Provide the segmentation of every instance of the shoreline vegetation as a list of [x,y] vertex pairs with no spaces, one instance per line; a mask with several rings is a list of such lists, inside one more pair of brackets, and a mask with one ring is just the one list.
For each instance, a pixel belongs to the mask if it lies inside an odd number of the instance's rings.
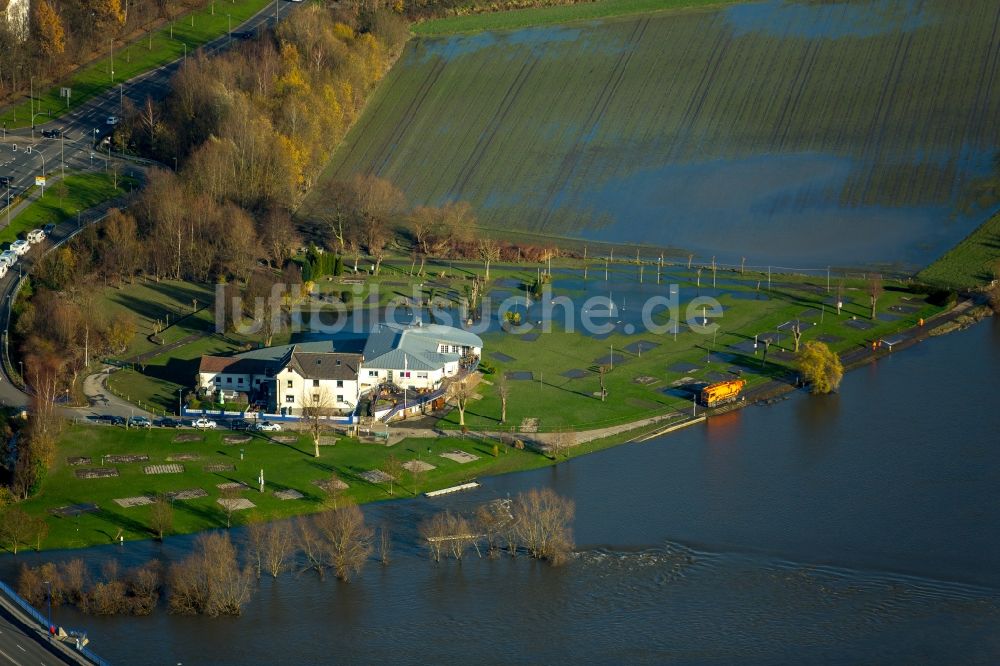
[[532,27],[608,19],[638,14],[651,14],[660,12],[709,9],[734,4],[744,4],[755,0],[600,0],[596,1],[510,9],[497,12],[487,11],[428,19],[414,23],[410,28],[417,37],[434,37],[455,34],[463,34],[487,31],[501,31]]

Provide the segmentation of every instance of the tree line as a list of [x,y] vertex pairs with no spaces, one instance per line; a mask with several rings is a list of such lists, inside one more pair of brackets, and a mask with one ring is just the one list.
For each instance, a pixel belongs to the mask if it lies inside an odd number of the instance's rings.
[[138,40],[130,48],[135,50],[148,49],[150,42],[141,40],[164,23],[192,10],[208,5],[213,0],[31,0],[26,34],[21,32],[21,27],[0,18],[0,51],[5,55],[0,70],[0,104],[30,91],[30,78],[35,77],[36,92],[48,82],[95,58],[107,55],[111,45],[110,40],[115,39],[116,58],[131,59],[130,51],[120,52],[130,40]]

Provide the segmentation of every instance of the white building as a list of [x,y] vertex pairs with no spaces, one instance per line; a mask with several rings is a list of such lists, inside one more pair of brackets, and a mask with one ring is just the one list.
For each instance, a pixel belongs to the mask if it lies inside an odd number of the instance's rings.
[[377,325],[369,336],[364,349],[364,356],[359,383],[362,394],[381,383],[390,383],[409,390],[431,390],[439,387],[444,379],[456,375],[464,367],[473,367],[478,361],[482,352],[483,342],[477,335],[457,328],[440,325],[422,325],[418,322],[410,325],[387,323]]
[[308,403],[319,404],[327,408],[345,413],[353,410],[359,399],[358,376],[361,354],[337,352],[330,340],[258,349],[231,356],[202,356],[198,374],[198,389],[215,397],[235,398],[235,394],[244,394],[251,404],[256,404],[269,413],[301,414],[301,408]]
[[363,395],[381,385],[388,384],[411,391],[437,390],[446,378],[455,376],[463,369],[474,368],[482,353],[482,340],[472,333],[448,326],[386,323],[377,325],[366,341],[363,354],[338,351],[331,340],[257,349],[231,356],[202,356],[195,388],[215,399],[236,400],[242,398],[268,412],[300,416],[304,406],[317,405],[342,413],[353,412]]

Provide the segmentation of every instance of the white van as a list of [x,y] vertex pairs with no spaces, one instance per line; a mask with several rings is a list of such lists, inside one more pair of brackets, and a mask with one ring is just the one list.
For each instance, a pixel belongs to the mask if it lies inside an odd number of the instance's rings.
[[8,265],[4,262],[0,262],[0,278],[3,278],[8,270]]
[[26,254],[30,248],[30,244],[25,240],[19,239],[11,243],[10,250],[14,252],[19,256]]
[[18,260],[18,256],[15,252],[11,250],[7,250],[0,253],[0,263],[2,263],[8,268],[13,266]]
[[31,244],[36,244],[44,240],[45,236],[45,232],[41,229],[34,229],[26,234],[26,240]]

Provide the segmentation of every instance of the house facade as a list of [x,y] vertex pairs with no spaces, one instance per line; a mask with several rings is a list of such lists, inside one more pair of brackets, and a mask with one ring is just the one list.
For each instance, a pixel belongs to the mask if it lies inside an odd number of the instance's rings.
[[196,388],[199,393],[228,401],[246,401],[265,412],[299,416],[312,405],[334,413],[351,413],[365,394],[386,383],[415,392],[438,389],[446,379],[475,366],[482,353],[482,340],[472,333],[448,326],[386,323],[376,325],[365,343],[363,353],[347,352],[336,349],[332,341],[311,342],[258,349],[230,356],[203,356],[200,362]]
[[433,390],[440,387],[443,381],[458,374],[463,368],[474,367],[482,353],[483,342],[478,336],[462,329],[439,325],[423,325],[419,323],[405,325],[386,323],[378,324],[370,334],[364,349],[364,359],[359,381],[362,394],[382,383],[389,383],[410,390]]

